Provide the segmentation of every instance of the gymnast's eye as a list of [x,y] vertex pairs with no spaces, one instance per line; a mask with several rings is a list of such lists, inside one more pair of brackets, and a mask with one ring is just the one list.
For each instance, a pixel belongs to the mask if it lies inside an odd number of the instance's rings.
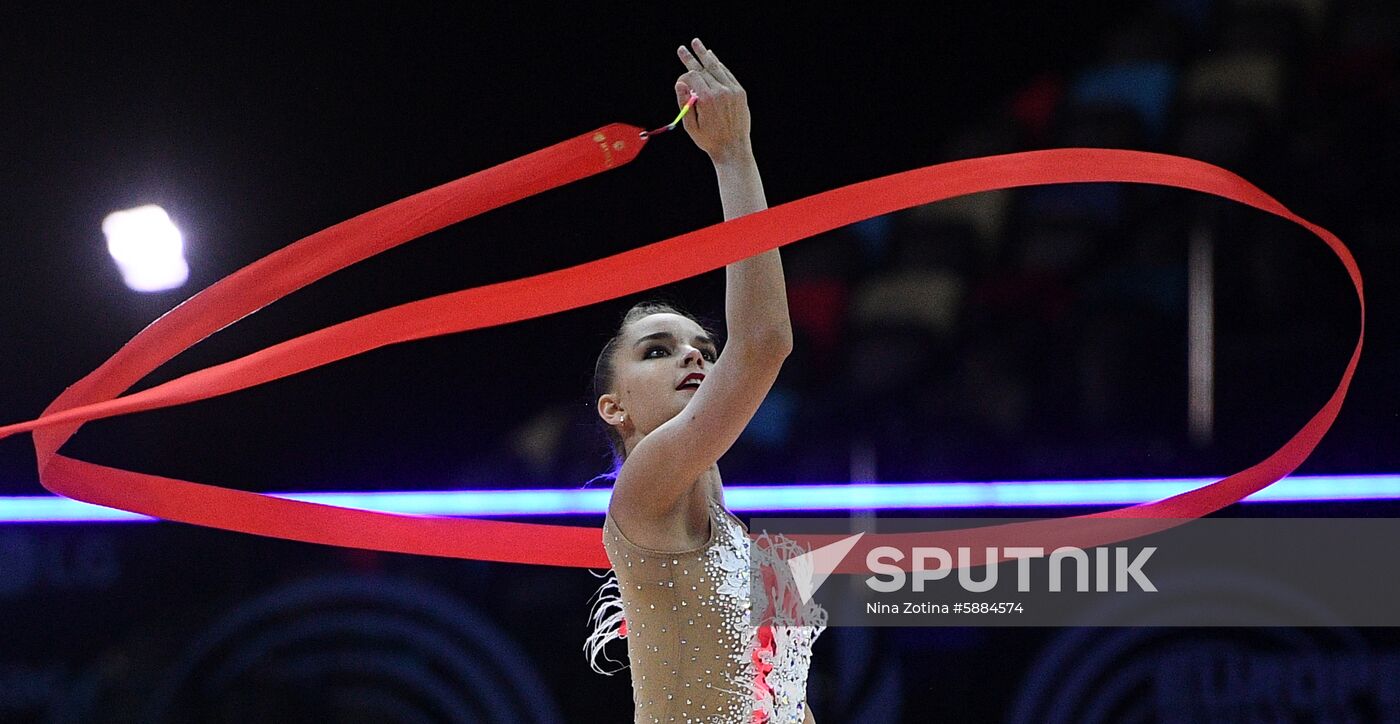
[[669,350],[665,347],[661,346],[650,346],[644,354],[644,358],[654,358],[653,352],[660,351],[669,354]]
[[713,363],[717,360],[717,355],[714,351],[706,349],[702,353],[703,357],[708,361]]

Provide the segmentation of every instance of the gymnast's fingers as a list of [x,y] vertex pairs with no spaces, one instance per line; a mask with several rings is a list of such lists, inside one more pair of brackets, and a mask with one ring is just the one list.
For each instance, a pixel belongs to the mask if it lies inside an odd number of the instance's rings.
[[678,55],[681,61],[689,71],[701,76],[706,76],[708,81],[710,75],[701,62],[692,51],[684,46],[678,46]]
[[693,41],[706,71],[717,80],[724,85],[732,88],[739,89],[740,85],[735,77],[719,59],[713,51],[705,47],[698,37]]
[[[678,82],[683,83],[696,93],[703,100],[708,100],[714,96],[716,89],[712,80],[708,78],[704,73],[695,71],[688,71],[679,77]],[[682,106],[687,99],[680,99]]]

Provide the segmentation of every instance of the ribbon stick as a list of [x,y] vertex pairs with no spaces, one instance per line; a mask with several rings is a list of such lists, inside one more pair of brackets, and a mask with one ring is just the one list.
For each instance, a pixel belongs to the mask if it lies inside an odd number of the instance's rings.
[[[1353,353],[1332,396],[1279,450],[1245,470],[1198,489],[1163,500],[1089,515],[936,533],[864,536],[853,552],[917,539],[920,545],[973,545],[998,535],[1041,545],[1098,545],[1162,530],[1224,508],[1286,476],[1305,460],[1334,421],[1346,396],[1364,341],[1365,308],[1362,278],[1350,252],[1335,235],[1301,218],[1239,176],[1206,163],[1168,155],[1124,150],[1080,148],[1026,152],[938,164],[849,185],[569,268],[422,299],[346,321],[126,396],[122,394],[139,380],[198,341],[266,305],[339,269],[464,219],[626,164],[636,157],[649,136],[633,125],[613,124],[365,213],[300,240],[212,284],[151,324],[98,368],[64,391],[37,419],[0,428],[0,436],[32,432],[41,483],[57,495],[165,519],[283,539],[391,552],[556,566],[607,568],[599,528],[392,514],[283,499],[98,465],[58,454],[60,447],[87,421],[208,399],[275,380],[388,345],[530,319],[633,294],[721,268],[750,256],[878,215],[972,193],[1046,184],[1097,182],[1144,183],[1188,189],[1229,199],[1297,223],[1318,236],[1343,263],[1358,296],[1361,326]],[[858,565],[865,557],[851,555],[843,566]],[[824,544],[823,536],[807,536],[811,544]]]
[[644,139],[669,131],[673,130],[680,124],[682,120],[689,112],[698,99],[698,94],[692,90],[688,100],[684,105],[674,120],[668,125],[649,131],[641,131],[639,135]]

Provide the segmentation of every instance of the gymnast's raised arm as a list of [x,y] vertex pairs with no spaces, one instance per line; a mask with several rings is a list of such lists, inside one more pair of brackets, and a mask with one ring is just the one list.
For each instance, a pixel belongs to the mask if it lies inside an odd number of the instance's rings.
[[[729,337],[722,354],[707,370],[704,354],[678,340],[675,360],[683,373],[687,362],[706,375],[687,403],[673,416],[637,440],[620,470],[614,487],[613,504],[648,517],[670,514],[696,482],[733,444],[767,395],[793,345],[782,265],[777,248],[727,266],[726,271],[726,319]],[[682,47],[677,50],[687,69],[675,85],[678,103],[685,104],[692,91],[699,96],[692,113],[684,119],[684,127],[696,144],[710,156],[716,170],[725,220],[768,208],[749,137],[750,119],[745,92],[733,74],[696,38],[692,43],[694,52]]]

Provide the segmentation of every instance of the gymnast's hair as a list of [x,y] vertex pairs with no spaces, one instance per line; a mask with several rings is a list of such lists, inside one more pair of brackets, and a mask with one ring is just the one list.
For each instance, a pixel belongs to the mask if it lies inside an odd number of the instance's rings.
[[[673,302],[657,300],[636,303],[623,316],[615,333],[602,348],[595,364],[593,380],[593,404],[604,394],[611,392],[615,381],[615,355],[628,326],[650,315],[661,313],[669,313],[686,317],[697,323],[710,337],[718,342],[720,338],[715,333],[704,321],[685,311]],[[614,468],[612,473],[599,477],[615,477],[626,457],[626,451],[623,439],[613,427],[603,423],[612,455]]]

